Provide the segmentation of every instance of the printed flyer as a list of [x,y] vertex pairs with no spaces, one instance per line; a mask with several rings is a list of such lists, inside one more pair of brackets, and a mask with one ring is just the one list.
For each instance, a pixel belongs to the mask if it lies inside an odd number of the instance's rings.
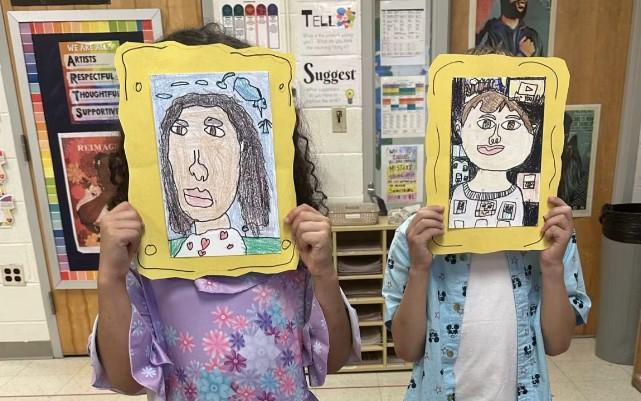
[[424,160],[423,145],[388,145],[382,147],[382,165],[381,170],[383,174],[383,198],[387,203],[396,204],[419,203],[423,201],[423,180]]
[[120,43],[116,40],[109,41],[75,42],[59,42],[59,48],[64,77],[65,88],[71,124],[79,124],[112,121],[116,121],[118,117],[119,90],[114,65],[114,58],[115,52]]
[[76,246],[80,253],[99,253],[99,231],[97,227],[98,220],[107,210],[107,203],[115,193],[116,189],[111,180],[109,164],[109,155],[118,149],[120,141],[120,132],[83,132],[79,133],[59,133],[60,150],[63,160],[65,182],[70,214],[73,218],[73,229]]

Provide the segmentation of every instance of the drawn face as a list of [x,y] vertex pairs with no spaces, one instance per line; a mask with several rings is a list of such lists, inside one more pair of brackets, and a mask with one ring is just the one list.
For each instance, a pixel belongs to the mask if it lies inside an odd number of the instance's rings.
[[209,108],[194,106],[183,110],[171,129],[169,137],[169,160],[173,173],[181,209],[196,221],[208,221],[220,218],[229,208],[235,199],[240,169],[239,165],[241,148],[238,139],[238,135],[227,114],[219,107]]
[[507,107],[492,113],[484,113],[481,109],[482,102],[475,108],[471,110],[461,129],[461,136],[463,148],[470,159],[480,169],[496,171],[506,171],[523,163],[531,152],[533,141],[533,135],[529,133],[517,111],[512,111]]

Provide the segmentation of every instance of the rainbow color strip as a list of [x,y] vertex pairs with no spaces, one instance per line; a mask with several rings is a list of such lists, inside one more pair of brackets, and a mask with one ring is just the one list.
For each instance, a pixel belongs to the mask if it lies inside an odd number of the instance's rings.
[[58,197],[57,195],[47,127],[45,120],[33,44],[32,35],[70,33],[143,32],[143,39],[145,43],[153,42],[152,20],[115,20],[113,21],[103,21],[39,22],[20,23],[20,33],[27,73],[33,111],[42,162],[48,201],[49,212],[53,229],[55,245],[61,280],[70,281],[93,280],[97,279],[97,271],[71,271],[69,267],[64,238]]

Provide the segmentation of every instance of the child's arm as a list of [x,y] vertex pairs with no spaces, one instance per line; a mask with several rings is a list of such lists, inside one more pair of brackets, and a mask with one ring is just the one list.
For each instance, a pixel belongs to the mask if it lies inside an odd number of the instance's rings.
[[138,247],[143,228],[143,224],[138,214],[127,202],[120,204],[102,218],[100,222],[101,248],[98,283],[99,313],[97,336],[100,358],[109,381],[113,387],[127,394],[138,394],[142,388],[138,382],[132,377],[129,350],[129,335],[132,311],[130,300],[126,286],[126,278],[131,261]]
[[547,240],[551,243],[550,247],[540,252],[540,259],[542,278],[541,323],[545,349],[547,354],[553,356],[565,352],[569,347],[577,319],[573,308],[569,300],[568,292],[566,288],[564,258],[574,228],[571,207],[567,206],[564,201],[556,197],[550,197],[549,202],[552,208],[545,218],[545,223],[541,231]]
[[414,217],[406,230],[406,239],[409,249],[410,265],[406,287],[399,306],[393,318],[391,331],[393,335],[396,354],[404,360],[413,362],[421,359],[424,353],[426,332],[426,311],[429,276],[432,260],[432,256],[428,249],[427,244],[432,237],[443,233],[443,208],[439,206],[431,206],[421,209]]
[[329,351],[327,363],[327,373],[337,372],[347,361],[351,353],[353,339],[349,318],[339,285],[337,274],[333,267],[332,254],[331,227],[329,219],[308,205],[301,205],[288,214],[285,221],[292,226],[292,233],[297,245],[301,259],[313,278],[315,296],[323,311],[329,335]]

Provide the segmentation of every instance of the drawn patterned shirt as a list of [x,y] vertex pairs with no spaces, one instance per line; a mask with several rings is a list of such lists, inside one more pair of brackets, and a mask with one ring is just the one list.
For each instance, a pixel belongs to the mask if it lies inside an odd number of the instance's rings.
[[[455,365],[460,349],[460,334],[464,330],[463,321],[466,304],[467,287],[469,279],[471,258],[469,254],[436,255],[431,266],[428,288],[426,312],[426,340],[424,357],[415,363],[404,401],[454,401],[456,397]],[[542,279],[538,251],[524,252],[502,252],[508,263],[515,304],[517,339],[515,399],[519,401],[551,401],[551,395],[541,325],[541,305]],[[411,219],[407,219],[397,230],[390,248],[383,288],[386,308],[385,321],[389,328],[402,299],[409,275],[410,261],[406,231]],[[585,324],[592,303],[586,293],[575,235],[573,236],[564,255],[564,280],[570,302],[575,311],[577,324]]]
[[[129,336],[129,350],[133,377],[144,389],[151,400],[182,401],[307,401],[317,400],[307,387],[304,368],[308,368],[310,385],[322,385],[326,376],[329,336],[322,310],[314,295],[311,276],[303,267],[296,270],[273,275],[251,274],[238,278],[224,277],[206,277],[194,281],[179,279],[149,280],[133,272],[128,273],[127,286],[132,306],[132,314]],[[97,354],[94,331],[89,339],[89,349],[94,373],[93,387],[112,389]],[[354,310],[345,302],[349,312],[352,330],[353,347],[351,361],[360,359],[360,341],[357,318]]]
[[522,226],[524,217],[523,195],[520,189],[514,185],[504,191],[498,192],[477,192],[470,189],[468,183],[466,182],[457,186],[454,190],[450,204],[449,227],[454,228],[498,227]]
[[220,256],[243,255],[246,253],[246,247],[243,239],[239,232],[232,227],[227,229],[216,229],[207,231],[202,234],[190,234],[182,243],[178,252],[174,257],[185,257]]

